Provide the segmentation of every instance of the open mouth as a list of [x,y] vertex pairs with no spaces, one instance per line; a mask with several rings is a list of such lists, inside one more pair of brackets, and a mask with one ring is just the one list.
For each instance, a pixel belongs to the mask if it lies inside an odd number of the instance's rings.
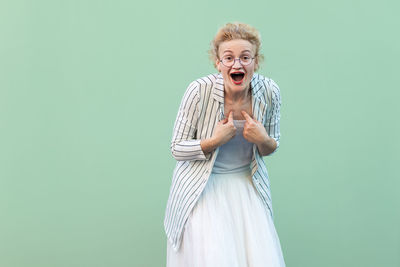
[[233,83],[237,84],[241,84],[243,81],[245,74],[241,72],[237,72],[235,73],[231,73],[230,75],[232,79]]

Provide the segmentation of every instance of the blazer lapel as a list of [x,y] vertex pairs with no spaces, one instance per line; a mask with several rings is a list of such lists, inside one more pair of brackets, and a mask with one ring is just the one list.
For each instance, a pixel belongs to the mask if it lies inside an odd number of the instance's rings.
[[217,76],[215,84],[213,87],[213,97],[218,103],[218,111],[217,121],[222,120],[224,117],[224,83],[223,78],[221,73],[220,72]]
[[[259,77],[259,74],[254,74],[252,80],[251,79],[252,97],[252,104],[253,118],[260,122],[264,125],[264,123],[266,107],[267,106],[264,100],[261,96],[262,96],[264,83],[262,81]],[[254,143],[253,146],[253,153],[251,165],[251,170],[252,177],[256,171],[258,167],[256,157],[259,156],[257,147]]]
[[263,123],[265,110],[266,110],[266,106],[265,102],[261,97],[263,90],[262,91],[264,84],[257,73],[255,73],[251,81],[252,95],[252,104],[253,118],[262,123]]

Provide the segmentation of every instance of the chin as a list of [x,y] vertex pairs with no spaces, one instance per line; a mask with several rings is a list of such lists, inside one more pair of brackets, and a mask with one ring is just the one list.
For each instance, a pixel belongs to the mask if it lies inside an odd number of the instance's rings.
[[249,90],[249,86],[239,85],[241,86],[236,85],[232,85],[234,86],[231,86],[231,91],[234,92],[243,92],[247,90],[248,88]]

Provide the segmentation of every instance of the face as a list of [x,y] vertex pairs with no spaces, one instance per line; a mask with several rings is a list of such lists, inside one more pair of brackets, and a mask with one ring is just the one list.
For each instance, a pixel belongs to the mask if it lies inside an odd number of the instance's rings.
[[236,59],[242,56],[246,56],[253,57],[255,56],[256,47],[247,40],[239,39],[233,39],[235,40],[226,41],[220,44],[218,53],[219,59],[217,59],[216,63],[218,71],[223,75],[225,89],[232,93],[241,92],[249,89],[251,80],[258,63],[255,57],[250,64],[246,66],[240,65],[239,60],[235,60],[234,65],[230,67],[225,66],[219,60],[226,56],[229,56]]

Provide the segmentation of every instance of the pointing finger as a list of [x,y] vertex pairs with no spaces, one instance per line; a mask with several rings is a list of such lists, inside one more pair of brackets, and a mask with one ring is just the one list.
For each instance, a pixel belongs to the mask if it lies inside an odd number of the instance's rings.
[[241,112],[244,117],[245,117],[246,121],[250,122],[254,121],[253,120],[250,116],[246,111],[242,110]]

